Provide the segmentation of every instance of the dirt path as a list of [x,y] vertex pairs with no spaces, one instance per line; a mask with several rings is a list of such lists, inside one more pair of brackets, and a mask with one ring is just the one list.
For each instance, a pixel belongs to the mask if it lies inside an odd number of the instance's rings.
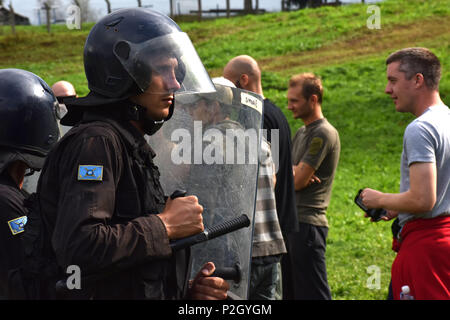
[[304,69],[317,67],[323,65],[330,65],[337,64],[377,55],[381,52],[388,51],[393,51],[404,47],[421,46],[431,46],[441,44],[450,43],[450,29],[445,27],[448,22],[447,17],[440,17],[427,20],[422,20],[420,24],[414,23],[392,26],[375,30],[368,30],[365,35],[353,38],[343,41],[337,41],[315,50],[298,52],[276,57],[272,57],[258,60],[263,70],[283,73],[300,68]]

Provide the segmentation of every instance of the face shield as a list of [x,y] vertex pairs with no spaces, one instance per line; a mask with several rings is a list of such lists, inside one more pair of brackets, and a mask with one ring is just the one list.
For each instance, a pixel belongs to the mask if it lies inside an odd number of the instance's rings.
[[114,54],[142,92],[146,91],[150,93],[155,93],[160,94],[178,92],[191,93],[214,92],[214,86],[187,34],[182,32],[176,32],[140,43],[135,44],[127,41],[119,41],[114,48]]

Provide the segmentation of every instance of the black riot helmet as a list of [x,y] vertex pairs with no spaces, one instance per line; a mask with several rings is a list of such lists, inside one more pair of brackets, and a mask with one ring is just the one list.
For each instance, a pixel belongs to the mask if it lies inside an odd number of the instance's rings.
[[16,160],[21,160],[34,170],[40,170],[48,153],[59,137],[59,130],[57,122],[57,117],[59,105],[51,89],[44,80],[30,72],[18,69],[0,69],[0,172],[4,170],[10,163]]
[[[215,90],[210,78],[199,58],[187,34],[181,31],[178,25],[166,15],[149,9],[141,8],[128,8],[115,11],[102,18],[91,30],[85,44],[84,53],[84,66],[90,92],[86,97],[66,101],[69,112],[68,116],[62,119],[62,124],[73,124],[76,107],[90,108],[96,106],[120,104],[132,97],[144,92],[148,89],[152,79],[152,74],[156,72],[162,74],[157,61],[162,57],[177,59],[174,74],[180,86],[176,92],[211,92]],[[169,118],[173,111],[173,105],[170,111]]]

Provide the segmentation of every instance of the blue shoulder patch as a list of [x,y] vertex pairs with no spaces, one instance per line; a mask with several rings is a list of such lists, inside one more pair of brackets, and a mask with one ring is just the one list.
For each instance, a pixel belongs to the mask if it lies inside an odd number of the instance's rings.
[[89,181],[102,181],[103,175],[103,166],[95,165],[79,165],[78,172],[78,180]]
[[23,216],[9,221],[8,222],[9,227],[13,235],[20,234],[18,233],[24,232],[24,227],[27,222],[27,216]]

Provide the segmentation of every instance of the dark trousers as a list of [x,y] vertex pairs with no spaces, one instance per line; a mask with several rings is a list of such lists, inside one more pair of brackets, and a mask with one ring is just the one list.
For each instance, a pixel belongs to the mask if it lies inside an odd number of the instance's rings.
[[249,295],[249,300],[275,300],[276,294],[276,287],[279,277],[277,265],[277,262],[274,262],[265,264],[252,263],[251,268],[250,282]]
[[299,231],[289,234],[288,249],[292,273],[291,278],[293,290],[293,299],[300,300],[331,300],[331,293],[328,285],[325,256],[326,248],[326,240],[328,232],[328,227],[320,227],[303,223],[299,223]]

